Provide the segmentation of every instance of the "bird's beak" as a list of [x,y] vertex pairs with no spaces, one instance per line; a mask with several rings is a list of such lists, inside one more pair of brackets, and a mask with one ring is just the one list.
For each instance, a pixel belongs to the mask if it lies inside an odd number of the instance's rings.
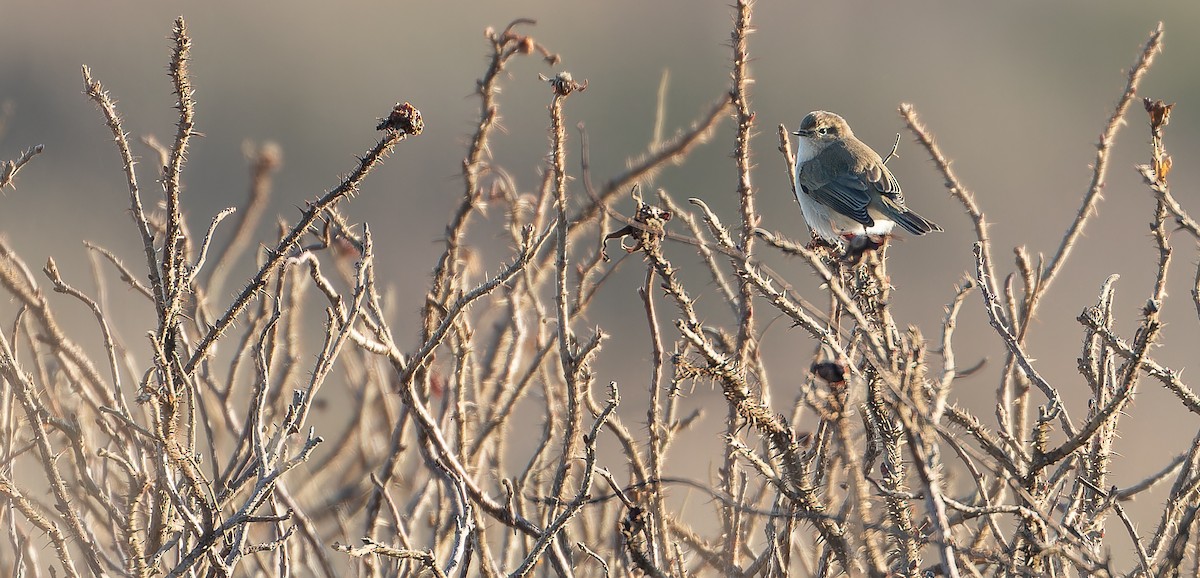
[[790,133],[796,136],[809,137],[813,136],[812,135],[812,131],[801,130],[797,130]]

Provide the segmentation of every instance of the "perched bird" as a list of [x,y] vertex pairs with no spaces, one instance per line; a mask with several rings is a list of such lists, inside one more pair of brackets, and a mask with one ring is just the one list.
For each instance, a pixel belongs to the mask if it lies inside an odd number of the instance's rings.
[[855,137],[850,127],[841,116],[827,111],[814,111],[807,115],[793,134],[799,137],[796,159],[795,193],[809,228],[824,241],[839,247],[859,236],[875,237],[888,236],[896,223],[912,234],[919,235],[944,229],[906,208],[899,183],[876,152]]

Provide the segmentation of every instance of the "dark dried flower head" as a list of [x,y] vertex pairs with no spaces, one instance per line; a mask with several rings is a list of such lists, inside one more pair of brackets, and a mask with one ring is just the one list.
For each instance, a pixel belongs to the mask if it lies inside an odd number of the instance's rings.
[[831,385],[842,384],[845,380],[846,368],[840,363],[830,361],[813,363],[810,369],[811,373]]
[[581,83],[574,81],[572,76],[568,71],[563,71],[552,78],[539,74],[539,78],[546,82],[550,83],[553,89],[556,94],[564,97],[576,91],[582,92],[587,89],[588,83],[586,79]]
[[646,204],[644,204],[639,207],[635,220],[641,223],[651,223],[654,221],[660,221],[664,223],[672,218],[672,214],[668,211],[659,207]]
[[421,134],[424,128],[424,122],[420,111],[407,102],[396,104],[387,118],[381,119],[376,130],[395,131],[414,136]]
[[847,240],[845,253],[843,257],[844,261],[853,265],[857,265],[866,253],[877,250],[885,245],[887,240],[886,236],[854,235]]
[[[665,225],[672,217],[671,212],[662,208],[644,203],[634,188],[634,196],[638,207],[633,219],[636,224],[630,224],[605,236],[604,242],[614,239],[619,239],[624,250],[629,253],[658,246],[665,234]],[[625,244],[625,237],[632,237],[636,243],[631,246]],[[608,256],[602,247],[602,256],[607,262]]]
[[1152,129],[1156,130],[1161,127],[1166,126],[1169,122],[1170,113],[1175,105],[1174,103],[1168,105],[1163,100],[1153,100],[1149,98],[1143,98],[1145,108],[1150,116],[1151,124]]

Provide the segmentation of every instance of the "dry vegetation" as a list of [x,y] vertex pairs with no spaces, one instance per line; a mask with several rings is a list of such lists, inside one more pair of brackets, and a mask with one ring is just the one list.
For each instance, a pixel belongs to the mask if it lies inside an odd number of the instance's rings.
[[[849,258],[757,229],[749,136],[757,126],[746,88],[751,5],[734,6],[731,87],[693,127],[651,148],[625,172],[596,185],[588,172],[585,138],[580,172],[569,169],[568,104],[587,87],[563,72],[546,79],[551,146],[538,190],[514,191],[487,153],[501,104],[498,87],[511,60],[536,56],[555,66],[558,57],[529,35],[530,21],[487,33],[490,62],[477,86],[481,112],[462,165],[462,192],[422,302],[418,346],[404,351],[377,281],[370,225],[349,223],[338,211],[389,153],[401,154],[424,129],[418,109],[402,103],[378,124],[381,136],[342,182],[314,200],[270,242],[252,239],[279,156],[269,146],[253,153],[251,195],[227,226],[222,212],[198,235],[189,227],[181,187],[189,141],[195,134],[186,24],[177,21],[170,69],[179,113],[175,139],[138,170],[113,99],[84,67],[85,89],[111,131],[127,178],[131,214],[145,254],[119,256],[93,245],[95,291],[110,290],[103,271],[114,272],[156,312],[145,341],[123,340],[103,302],[50,260],[38,276],[7,242],[0,244],[0,285],[18,307],[0,333],[0,571],[11,576],[346,576],[826,576],[1047,576],[1196,574],[1195,532],[1200,504],[1200,440],[1141,484],[1116,488],[1108,477],[1123,409],[1145,378],[1172,391],[1191,412],[1200,413],[1200,401],[1178,373],[1154,361],[1174,227],[1191,240],[1200,230],[1170,194],[1162,135],[1171,108],[1146,99],[1154,148],[1142,175],[1153,196],[1158,273],[1132,338],[1114,333],[1112,281],[1083,313],[1079,376],[1093,394],[1086,415],[1068,415],[1057,384],[1046,381],[1025,346],[1030,322],[1091,215],[1105,179],[1111,144],[1136,99],[1136,86],[1160,47],[1161,27],[1144,46],[1099,143],[1091,184],[1056,253],[1044,264],[1018,250],[1014,275],[998,273],[983,213],[908,104],[900,112],[933,159],[977,234],[975,274],[947,296],[945,324],[922,333],[892,321],[884,249]],[[601,350],[606,335],[580,321],[609,270],[604,244],[640,255],[621,266],[645,268],[645,285],[627,315],[644,317],[653,350],[644,383],[609,383]],[[732,115],[739,210],[728,227],[699,199],[686,209],[662,192],[641,191],[633,218],[620,215],[613,205],[665,163],[677,163]],[[984,419],[955,404],[954,326],[960,309],[983,306],[999,340],[996,416]],[[678,406],[695,382],[719,386],[728,404],[717,480],[686,480],[672,474],[672,449],[697,423]],[[787,315],[815,344],[813,374],[771,390],[759,351],[758,307]],[[466,268],[471,229],[483,202],[506,209],[510,257],[485,275]],[[698,254],[728,307],[730,325],[702,322],[672,260]],[[803,260],[825,282],[822,295],[798,295],[754,256],[777,249]],[[1156,529],[1138,533],[1121,505],[1156,484],[1170,485]],[[262,241],[256,270],[230,304],[223,296],[230,265]],[[309,412],[329,396],[347,401],[354,419],[315,427]],[[513,439],[519,405],[538,408],[545,420],[540,439]],[[99,334],[67,334],[58,320],[84,310],[94,317]],[[670,487],[703,494],[687,507],[705,514],[688,517],[667,506]],[[155,165],[163,194],[147,211],[140,176]],[[625,396],[646,404],[645,420],[623,421],[614,410]],[[37,148],[2,166],[0,188],[42,150]],[[314,349],[301,337],[323,310],[324,333]],[[601,439],[620,448],[618,461],[597,458]],[[1124,567],[1109,561],[1110,548],[1137,552]],[[792,155],[781,128],[781,153]]]

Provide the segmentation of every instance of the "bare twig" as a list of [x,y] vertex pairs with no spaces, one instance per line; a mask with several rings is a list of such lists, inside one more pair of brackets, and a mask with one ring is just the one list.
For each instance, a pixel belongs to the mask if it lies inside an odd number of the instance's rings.
[[0,162],[0,191],[6,186],[15,187],[13,180],[18,172],[35,156],[44,152],[44,145],[39,144],[25,150],[16,160]]
[[408,118],[408,128],[389,128],[383,137],[360,161],[356,169],[336,187],[315,201],[311,202],[298,223],[293,226],[278,244],[267,253],[267,258],[243,290],[197,344],[194,352],[183,368],[185,373],[190,374],[207,355],[210,347],[245,309],[253,298],[266,286],[267,279],[298,245],[300,239],[316,221],[323,212],[357,193],[363,180],[393,149],[397,144],[410,136],[419,135],[423,127],[420,112],[409,105],[404,113]]
[[1038,284],[1030,296],[1025,315],[1027,319],[1033,315],[1038,301],[1056,277],[1089,218],[1100,198],[1107,172],[1109,154],[1125,115],[1135,97],[1140,82],[1161,49],[1164,30],[1161,21],[1143,47],[1134,65],[1129,71],[1125,88],[1100,137],[1093,167],[1093,175],[1082,204],[1072,224],[1064,236],[1057,251],[1041,272]]

